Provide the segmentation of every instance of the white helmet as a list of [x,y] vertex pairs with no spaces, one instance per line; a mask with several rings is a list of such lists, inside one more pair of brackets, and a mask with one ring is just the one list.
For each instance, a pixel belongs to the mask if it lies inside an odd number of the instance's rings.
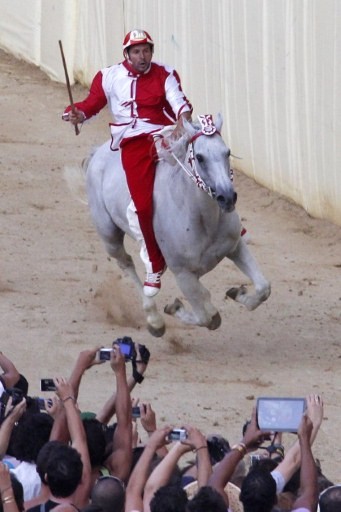
[[123,50],[124,52],[131,46],[139,44],[150,44],[153,49],[154,43],[148,32],[145,31],[140,29],[133,29],[133,30],[127,33],[124,39],[123,44]]

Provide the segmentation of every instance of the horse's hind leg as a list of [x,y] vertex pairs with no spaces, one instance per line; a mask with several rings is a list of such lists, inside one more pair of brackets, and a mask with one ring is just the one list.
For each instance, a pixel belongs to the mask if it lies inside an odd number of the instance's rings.
[[192,307],[192,310],[186,310],[182,302],[177,298],[174,303],[165,307],[165,312],[178,318],[184,323],[192,325],[206,326],[209,329],[213,330],[218,328],[221,323],[221,318],[219,312],[212,304],[210,300],[210,293],[200,282],[196,275],[188,272],[183,272],[175,276],[179,287],[182,291],[186,299]]
[[123,241],[125,236],[122,230],[116,227],[111,230],[110,236],[100,233],[106,249],[109,255],[116,260],[119,267],[134,283],[139,293],[142,300],[143,310],[145,311],[148,330],[154,337],[161,337],[165,332],[165,323],[163,318],[157,310],[155,301],[151,298],[145,296],[143,292],[143,285],[136,271],[135,265],[131,256],[126,252]]
[[232,288],[226,292],[226,296],[246,306],[247,309],[251,311],[255,309],[270,296],[271,290],[270,284],[262,274],[255,259],[252,255],[243,238],[241,238],[234,253],[228,255],[229,259],[234,262],[237,267],[247,276],[251,279],[255,288],[255,294],[248,294],[246,287],[242,286],[238,288]]

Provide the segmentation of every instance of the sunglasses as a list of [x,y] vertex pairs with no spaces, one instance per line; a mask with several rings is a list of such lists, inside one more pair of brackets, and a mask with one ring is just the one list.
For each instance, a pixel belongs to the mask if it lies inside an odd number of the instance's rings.
[[125,485],[123,481],[117,477],[116,476],[108,475],[102,475],[104,476],[100,476],[96,481],[96,483],[102,481],[110,479],[116,481],[121,487],[125,492]]

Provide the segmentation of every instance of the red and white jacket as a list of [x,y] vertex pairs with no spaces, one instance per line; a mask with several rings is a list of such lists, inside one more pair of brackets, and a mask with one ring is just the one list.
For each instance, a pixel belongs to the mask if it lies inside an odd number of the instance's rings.
[[[78,109],[84,112],[87,119],[98,113],[107,103],[114,119],[111,128],[113,139],[112,149],[117,149],[120,142],[124,137],[130,137],[159,130],[166,126],[174,124],[183,112],[192,111],[192,107],[182,90],[179,76],[175,70],[167,66],[152,62],[149,69],[143,74],[138,73],[125,61],[99,71],[92,82],[89,94],[85,100],[74,104]],[[69,106],[66,111],[70,110]]]

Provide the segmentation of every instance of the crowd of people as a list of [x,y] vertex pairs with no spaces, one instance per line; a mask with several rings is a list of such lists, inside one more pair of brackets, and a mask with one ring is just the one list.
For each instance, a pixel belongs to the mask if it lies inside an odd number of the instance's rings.
[[[158,425],[155,412],[149,403],[141,403],[132,397],[131,391],[137,384],[141,385],[150,359],[149,349],[125,337],[134,349],[127,356],[120,339],[113,342],[112,349],[105,355],[112,370],[111,392],[106,402],[95,412],[81,411],[77,402],[83,374],[93,366],[104,362],[99,356],[99,347],[80,352],[68,378],[54,377],[55,392],[48,398],[30,397],[28,380],[17,369],[10,356],[0,353],[0,364],[2,371],[0,386],[0,485],[1,499],[0,512],[45,512],[54,511],[115,512],[227,512],[263,512],[293,510],[300,512],[334,512],[341,510],[341,486],[333,483],[324,475],[317,460],[313,457],[312,446],[323,420],[323,401],[319,395],[307,395],[306,410],[302,417],[295,442],[291,446],[283,447],[281,434],[259,430],[256,407],[252,411],[250,420],[241,427],[241,436],[234,445],[224,433],[206,435],[193,425],[181,425],[181,430],[169,425]],[[137,424],[144,429],[144,440],[139,436]]]

